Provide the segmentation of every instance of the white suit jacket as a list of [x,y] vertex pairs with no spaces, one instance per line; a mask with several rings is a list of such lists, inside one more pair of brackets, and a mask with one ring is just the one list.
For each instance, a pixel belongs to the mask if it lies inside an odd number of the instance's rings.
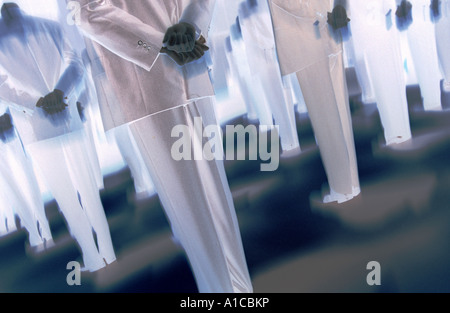
[[[74,52],[69,44],[65,39],[60,27],[55,22],[26,15],[22,12],[13,18],[3,17],[0,21],[0,99],[9,105],[19,133],[25,145],[63,135],[83,128],[76,107],[76,91],[82,81],[84,71],[81,61]],[[63,123],[53,124],[43,110],[36,107],[37,101],[55,89],[60,89],[65,93],[66,101],[69,105]]]
[[138,120],[147,116],[185,104],[193,100],[214,95],[206,63],[204,58],[181,67],[176,64],[171,58],[164,54],[159,54],[166,30],[171,26],[182,21],[193,24],[206,39],[208,31],[214,4],[214,0],[95,0],[78,0],[81,6],[80,21],[79,25],[84,34],[94,42],[96,55],[90,54],[93,64],[101,63],[109,83],[117,97],[118,101],[111,103],[102,101],[100,104],[105,130]]
[[328,30],[327,17],[327,13],[332,11],[334,0],[269,0],[271,11],[278,54],[282,75],[288,75],[299,71],[333,54],[342,53],[342,45],[335,42],[331,37]]

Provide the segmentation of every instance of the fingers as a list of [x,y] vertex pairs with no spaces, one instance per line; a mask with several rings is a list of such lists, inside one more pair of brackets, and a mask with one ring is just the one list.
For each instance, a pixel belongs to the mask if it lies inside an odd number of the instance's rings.
[[188,52],[192,52],[195,46],[195,32],[196,34],[195,28],[191,25],[187,23],[180,23],[168,28],[164,36],[163,43],[168,49],[179,53]]
[[45,104],[44,99],[42,96],[38,101],[36,105],[37,107],[42,108],[44,105]]
[[209,47],[203,44],[197,44],[197,46],[199,46],[202,50],[203,51],[205,52],[209,50]]
[[60,90],[55,90],[47,95],[43,98],[40,98],[37,103],[36,106],[43,109],[43,110],[49,114],[54,114],[59,113],[65,110],[68,106],[65,102],[64,104],[63,94]]
[[204,54],[204,51],[201,46],[197,45],[194,47],[193,54],[198,58],[196,59],[200,59]]
[[[170,57],[180,66],[193,62],[200,59],[204,56],[205,52],[209,50],[209,47],[205,45],[206,41],[202,35],[196,42],[191,43],[189,40],[189,36],[180,36],[180,47],[175,50],[173,48],[165,47],[161,48],[160,52],[166,54]],[[190,48],[192,45],[192,49]],[[188,50],[190,51],[183,51]]]
[[203,36],[202,34],[199,39],[197,41],[198,44],[205,44],[206,42],[206,40]]
[[185,63],[185,57],[181,54],[169,50],[167,54],[180,66],[183,66]]

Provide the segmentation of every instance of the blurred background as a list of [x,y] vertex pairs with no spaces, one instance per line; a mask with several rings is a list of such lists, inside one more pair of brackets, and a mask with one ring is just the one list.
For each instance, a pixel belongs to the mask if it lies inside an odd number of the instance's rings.
[[[406,43],[402,43],[404,49],[405,75],[408,83],[407,94],[414,144],[394,149],[384,147],[383,135],[376,104],[362,104],[361,90],[351,63],[347,59],[346,70],[362,194],[348,203],[322,204],[327,181],[307,112],[297,109],[296,120],[302,153],[294,157],[281,159],[277,172],[260,172],[260,161],[226,161],[225,165],[237,212],[246,256],[255,292],[450,292],[450,161],[450,93],[442,92],[443,112],[424,112],[420,90]],[[66,282],[68,261],[81,261],[80,250],[68,232],[64,219],[42,180],[41,186],[49,222],[56,245],[43,253],[35,254],[28,248],[25,231],[14,232],[0,239],[0,292],[198,292],[184,252],[173,240],[170,228],[156,193],[145,198],[137,197],[130,172],[117,147],[105,138],[101,143],[100,161],[104,175],[104,189],[100,190],[118,261],[95,273],[82,272],[81,286],[69,287]],[[224,74],[215,79],[217,112],[222,125],[248,125],[245,102],[232,76]],[[69,26],[61,12],[67,12],[65,1],[23,1],[16,1],[27,14],[61,21],[73,45],[82,51],[83,43],[74,27]],[[227,35],[236,18],[239,0],[227,1],[227,15],[216,12],[211,29],[212,39]],[[366,267],[372,260],[381,264],[381,286],[367,286],[366,279],[369,272]]]

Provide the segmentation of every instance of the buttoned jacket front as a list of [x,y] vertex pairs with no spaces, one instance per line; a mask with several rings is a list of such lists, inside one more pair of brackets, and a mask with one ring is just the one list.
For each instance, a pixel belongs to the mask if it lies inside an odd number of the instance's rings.
[[194,100],[214,95],[204,58],[181,67],[176,64],[169,56],[160,53],[164,36],[168,28],[182,21],[192,24],[202,36],[207,37],[214,1],[206,0],[176,0],[172,1],[154,0],[79,0],[81,10],[78,24],[84,34],[94,42],[95,54],[90,53],[92,64],[102,64],[107,80],[101,84],[109,83],[118,101],[112,102],[101,102],[100,107],[104,124],[106,130],[141,119],[147,116],[189,103]]

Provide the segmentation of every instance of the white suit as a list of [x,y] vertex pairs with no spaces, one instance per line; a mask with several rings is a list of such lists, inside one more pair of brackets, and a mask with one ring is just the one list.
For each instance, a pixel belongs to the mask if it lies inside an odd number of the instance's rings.
[[[402,62],[399,35],[394,23],[396,7],[394,0],[369,0],[365,1],[353,0],[348,0],[351,21],[350,25],[355,47],[359,52],[354,54],[363,54],[365,62],[372,84],[385,135],[386,144],[400,143],[411,139],[411,133],[406,95],[406,82]],[[391,22],[389,26],[387,21]]]
[[100,107],[106,130],[128,123],[145,162],[175,235],[185,250],[191,265],[200,292],[248,292],[252,290],[232,199],[222,162],[201,160],[195,161],[187,160],[175,161],[171,152],[172,145],[175,141],[171,134],[176,125],[186,125],[190,130],[194,145],[206,144],[192,128],[195,117],[202,117],[204,126],[216,123],[214,109],[210,101],[213,91],[204,58],[181,67],[165,54],[160,54],[165,33],[168,28],[182,21],[195,25],[197,32],[207,36],[214,1],[200,0],[195,1],[179,0],[168,1],[156,0],[131,1],[119,0],[80,0],[81,8],[80,28],[95,42],[96,52],[104,67],[107,78],[119,101],[115,106],[104,103],[108,107]]
[[267,102],[276,125],[278,125],[280,134],[282,150],[285,152],[300,148],[296,126],[294,106],[291,96],[285,88],[289,88],[283,84],[278,62],[270,12],[268,5],[267,0],[257,0],[253,5],[251,1],[243,1],[239,8],[239,20],[245,45],[250,68],[253,76],[252,81],[260,83]]
[[[113,130],[106,132],[107,141],[115,143],[119,150],[123,159],[128,166],[130,170],[134,183],[136,194],[138,198],[145,198],[154,191],[153,184],[151,178],[134,140],[131,136],[128,123],[118,127]],[[116,93],[112,88],[108,80],[102,63],[96,52],[91,40],[84,38],[86,49],[84,54],[83,54],[86,66],[91,77],[92,82],[91,86],[95,86],[95,91],[91,89],[90,91],[95,94],[98,108],[113,107],[119,105]],[[102,120],[101,122],[101,130],[104,130]]]
[[[2,18],[0,22],[0,68],[5,75],[0,84],[0,98],[18,110],[12,110],[13,117],[28,154],[41,170],[52,194],[56,200],[68,223],[69,229],[81,247],[85,268],[94,271],[105,266],[104,259],[108,264],[115,260],[109,229],[88,155],[85,153],[83,127],[76,105],[77,97],[77,89],[82,81],[83,71],[81,60],[77,57],[64,37],[59,25],[53,22],[25,15],[18,7],[11,7],[4,5],[2,9]],[[37,101],[55,89],[63,91],[69,106],[61,113],[48,117],[43,109],[36,107]],[[98,249],[95,243],[93,229],[97,235]]]
[[352,125],[344,69],[342,52],[342,44],[338,43],[332,38],[327,21],[327,13],[332,11],[332,1],[326,0],[270,0],[270,4],[279,59],[282,75],[296,73],[300,84],[321,154],[331,191],[329,196],[325,197],[324,202],[334,201],[343,202],[351,199],[360,192]]
[[437,50],[439,58],[440,66],[442,73],[444,77],[444,86],[447,92],[450,92],[450,54],[447,52],[450,51],[450,0],[441,0],[441,19],[437,22],[435,26],[436,32]]
[[408,40],[423,100],[424,110],[442,110],[440,83],[442,76],[439,67],[438,55],[436,45],[436,38],[435,27],[431,21],[430,8],[430,0],[412,0],[412,14],[413,22],[409,27],[407,31]]

